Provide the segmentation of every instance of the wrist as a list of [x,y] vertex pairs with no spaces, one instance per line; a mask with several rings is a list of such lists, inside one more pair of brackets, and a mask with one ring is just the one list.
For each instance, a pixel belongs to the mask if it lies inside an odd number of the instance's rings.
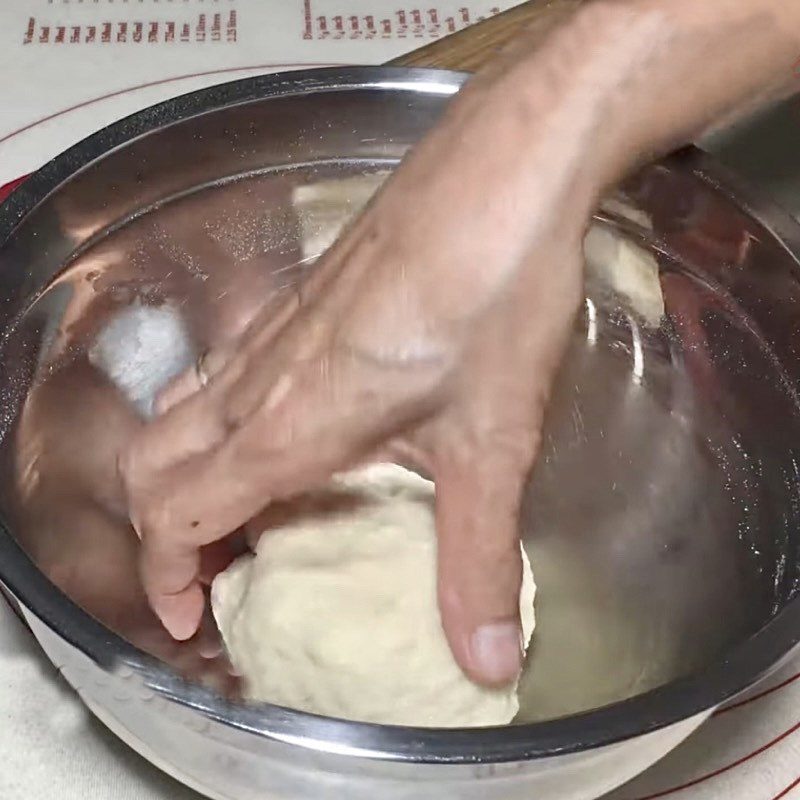
[[537,50],[525,53],[524,33],[517,51],[517,62],[504,76],[498,90],[513,98],[518,107],[518,116],[529,119],[528,127],[536,131],[535,146],[529,153],[532,178],[540,168],[543,160],[566,165],[565,185],[569,185],[573,198],[591,207],[608,187],[619,180],[636,164],[645,145],[637,125],[641,97],[647,93],[646,80],[659,53],[668,47],[673,24],[658,4],[623,5],[613,2],[598,2],[580,9]]
[[581,8],[540,47],[526,46],[524,32],[513,51],[518,63],[505,74],[531,115],[536,115],[552,128],[562,153],[570,149],[582,166],[582,182],[597,196],[636,166],[691,141],[719,119],[758,106],[795,88],[792,78],[800,46],[800,4],[787,4],[782,0],[717,0],[713,3],[698,3],[694,0],[598,0]]

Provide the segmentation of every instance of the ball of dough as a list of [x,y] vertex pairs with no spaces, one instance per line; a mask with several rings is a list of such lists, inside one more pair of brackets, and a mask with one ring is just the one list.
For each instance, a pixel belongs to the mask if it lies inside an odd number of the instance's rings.
[[[467,678],[453,659],[441,625],[436,593],[436,543],[433,508],[434,484],[398,466],[384,463],[338,477],[331,486],[289,506],[276,506],[253,556],[243,556],[217,577],[212,588],[212,607],[232,662],[243,677],[247,698],[333,717],[370,722],[427,727],[463,727],[505,724],[513,719],[519,708],[516,685],[496,690],[480,687]],[[523,550],[524,574],[520,603],[525,646],[534,628],[534,584],[530,565]]]

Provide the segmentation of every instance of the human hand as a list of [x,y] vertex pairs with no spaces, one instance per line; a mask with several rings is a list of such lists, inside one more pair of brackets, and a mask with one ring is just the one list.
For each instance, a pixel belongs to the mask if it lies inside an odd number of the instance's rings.
[[[269,502],[302,492],[355,463],[380,458],[414,464],[436,480],[440,607],[444,626],[456,658],[471,678],[498,685],[515,678],[521,665],[518,601],[521,573],[517,521],[521,493],[537,451],[542,415],[582,291],[581,243],[592,200],[576,189],[571,150],[560,163],[551,156],[558,143],[545,129],[531,145],[524,171],[513,152],[487,159],[485,142],[494,137],[515,141],[529,130],[518,117],[501,121],[509,85],[500,77],[477,82],[454,103],[440,127],[408,158],[388,186],[324,258],[299,293],[267,305],[238,341],[209,351],[198,369],[184,375],[160,398],[161,417],[144,429],[121,461],[132,519],[142,538],[142,576],[153,607],[176,639],[193,635],[205,602],[198,576],[198,548],[237,530]],[[563,213],[568,197],[574,213]]]
[[[150,604],[178,640],[192,636],[203,613],[204,599],[199,580],[200,547],[234,532],[272,500],[298,494],[359,461],[386,458],[414,462],[436,479],[440,606],[443,624],[456,659],[475,681],[499,685],[517,676],[521,658],[516,604],[521,576],[516,521],[522,487],[537,452],[542,416],[582,289],[580,245],[590,212],[601,191],[639,161],[683,143],[721,116],[770,94],[763,90],[784,83],[795,52],[796,7],[772,0],[720,0],[725,9],[684,0],[639,3],[593,2],[534,54],[523,36],[460,93],[437,128],[412,152],[383,191],[323,259],[314,275],[291,300],[267,304],[238,340],[212,351],[161,398],[161,416],[138,436],[119,461],[133,521],[142,539],[142,575]],[[737,54],[736,70],[731,73],[729,53]]]

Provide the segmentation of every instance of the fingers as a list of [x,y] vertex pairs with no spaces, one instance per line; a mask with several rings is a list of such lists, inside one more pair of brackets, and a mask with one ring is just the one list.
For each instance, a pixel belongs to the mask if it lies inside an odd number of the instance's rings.
[[233,352],[232,346],[222,345],[201,355],[196,361],[194,365],[176,377],[157,397],[155,403],[156,414],[163,414],[207,385],[210,381],[224,366]]
[[524,656],[520,617],[520,594],[522,567],[518,528],[518,518],[522,490],[531,460],[526,453],[523,459],[486,447],[454,462],[437,465],[436,514],[438,542],[438,594],[443,626],[455,658],[470,679],[487,686],[503,686],[515,680],[521,671]]
[[225,440],[229,432],[221,405],[222,399],[219,393],[210,391],[196,394],[173,413],[160,416],[143,429],[119,456],[118,467],[127,491],[131,521],[140,535],[142,521],[138,517],[139,506],[143,505],[143,493],[158,489],[158,478],[164,472],[193,458],[211,452]]
[[202,619],[205,603],[202,587],[199,579],[200,571],[200,551],[181,542],[162,537],[145,536],[142,541],[140,563],[143,585],[151,606],[172,637],[180,641],[190,639],[196,632]]
[[[224,554],[212,548],[202,560],[200,548],[215,542],[238,528],[242,521],[241,515],[248,516],[258,511],[269,500],[251,474],[240,477],[234,465],[214,454],[204,454],[156,475],[157,487],[134,491],[130,514],[141,536],[140,566],[143,585],[151,607],[173,637],[180,640],[190,638],[197,630],[204,608],[203,582],[217,566],[222,566]],[[138,479],[135,472],[128,480],[129,486]]]
[[158,486],[139,494],[132,509],[141,537],[140,566],[143,586],[153,610],[173,637],[180,640],[188,639],[195,633],[201,620],[205,601],[202,586],[231,560],[233,552],[219,541],[240,527],[247,518],[254,515],[269,502],[269,472],[263,468],[254,469],[239,437],[214,451],[196,457],[157,475]]
[[155,408],[157,414],[163,414],[204,388],[220,373],[225,369],[229,377],[239,375],[241,363],[237,364],[235,356],[250,349],[267,347],[271,341],[292,318],[298,309],[298,299],[296,294],[287,296],[285,292],[277,292],[264,303],[255,320],[255,324],[238,337],[219,344],[199,356],[194,365],[181,374],[164,389],[156,399]]
[[[262,404],[237,427],[218,437],[212,429],[212,444],[206,447],[191,438],[198,433],[193,424],[195,409],[199,419],[207,399],[202,392],[151,424],[121,464],[129,493],[131,517],[143,541],[141,567],[144,586],[153,609],[176,639],[193,635],[199,623],[203,606],[199,549],[235,531],[273,500],[284,498],[316,486],[372,449],[386,431],[386,421],[395,422],[390,403],[375,413],[375,383],[385,384],[385,375],[355,373],[353,360],[329,361],[326,355],[323,364],[316,360],[296,365],[287,389],[271,400],[272,390],[268,391]],[[172,457],[178,448],[189,454],[182,462],[158,461],[159,453]]]

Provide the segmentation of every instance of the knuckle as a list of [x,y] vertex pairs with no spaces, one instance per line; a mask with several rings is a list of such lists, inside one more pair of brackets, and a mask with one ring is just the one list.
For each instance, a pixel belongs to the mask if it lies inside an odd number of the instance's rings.
[[184,526],[177,525],[174,505],[168,496],[162,492],[148,491],[143,491],[134,495],[129,507],[130,517],[138,534],[149,550],[163,550],[171,544],[179,544]]
[[138,483],[140,456],[138,449],[135,445],[131,445],[121,451],[117,456],[116,466],[118,475],[122,484],[126,491],[130,491],[131,487]]
[[184,395],[188,393],[185,388],[185,384],[189,380],[180,378],[157,393],[153,402],[153,409],[156,416],[161,416],[180,401]]
[[163,533],[168,527],[168,523],[165,515],[152,503],[148,503],[143,509],[135,514],[135,526],[141,538],[151,548],[156,545],[162,537]]

